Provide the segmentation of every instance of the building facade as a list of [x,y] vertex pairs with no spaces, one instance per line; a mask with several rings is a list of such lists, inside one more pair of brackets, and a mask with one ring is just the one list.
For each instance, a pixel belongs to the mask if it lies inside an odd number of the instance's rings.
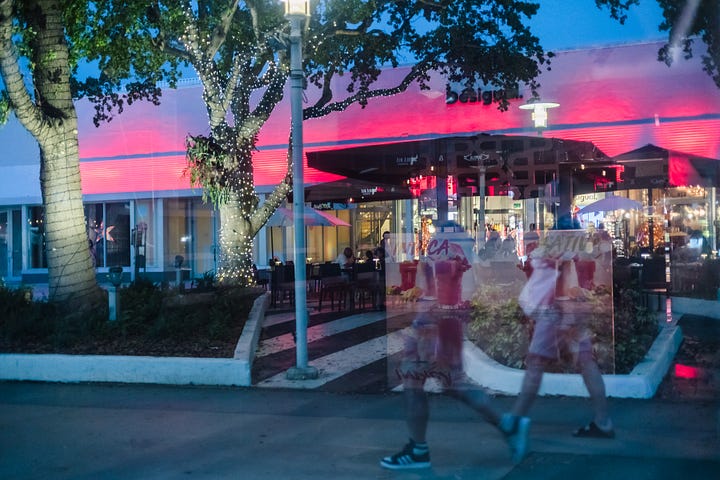
[[[216,211],[201,201],[201,191],[186,177],[184,143],[187,134],[207,134],[209,129],[200,86],[191,81],[175,90],[164,90],[160,107],[135,103],[111,122],[94,127],[92,106],[86,101],[77,102],[82,181],[89,238],[93,241],[99,276],[115,265],[141,269],[157,279],[174,279],[179,267],[190,278],[215,269],[218,220]],[[660,42],[557,52],[550,71],[542,72],[540,95],[561,105],[549,112],[549,125],[542,138],[590,142],[610,158],[648,144],[714,159],[720,159],[720,92],[697,59],[679,60],[671,68],[656,60]],[[538,136],[526,111],[518,109],[531,95],[522,85],[505,113],[490,102],[493,90],[480,85],[468,92],[433,76],[430,91],[413,87],[403,94],[371,100],[365,109],[353,104],[347,111],[304,122],[305,151],[311,153],[342,148],[485,134],[494,135]],[[30,135],[14,120],[0,129],[0,141],[7,146],[0,161],[0,277],[11,282],[43,282],[47,273],[43,251],[43,227],[39,180],[39,149]],[[410,231],[419,227],[418,218],[435,214],[419,197],[409,200],[386,195],[381,201],[372,201],[402,185],[370,184],[344,199],[330,194],[313,199],[353,227],[308,227],[308,257],[315,261],[333,260],[346,245],[360,251],[378,244],[383,231]],[[285,176],[290,113],[289,102],[284,100],[263,128],[255,155],[255,184],[262,198]],[[694,215],[693,226],[716,238],[711,212],[716,208],[715,185],[683,185],[684,191],[673,191],[661,184],[655,192],[644,188],[632,194],[647,205],[667,195],[680,195],[684,201],[668,199],[665,205],[682,205],[684,214]],[[539,213],[527,191],[509,198],[507,189],[499,189],[486,199],[487,220],[500,227],[531,223]],[[266,228],[258,236],[255,249],[256,263],[263,267],[271,256],[291,258],[292,229]],[[469,183],[447,184],[457,220],[471,227],[481,198]],[[307,167],[304,181],[310,186],[342,181],[344,176]],[[546,170],[531,157],[530,176]],[[579,207],[599,197],[595,194],[574,200]],[[642,220],[634,220],[635,238],[642,232]],[[389,70],[383,74],[390,80],[401,72]],[[421,181],[408,169],[408,181]]]

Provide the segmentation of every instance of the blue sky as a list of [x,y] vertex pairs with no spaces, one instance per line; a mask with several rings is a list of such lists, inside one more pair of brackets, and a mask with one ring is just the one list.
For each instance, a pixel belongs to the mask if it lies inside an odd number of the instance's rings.
[[611,18],[607,9],[598,10],[594,0],[539,0],[540,8],[532,23],[532,30],[540,39],[545,50],[562,50],[622,43],[633,43],[667,39],[667,32],[658,32],[658,26],[663,19],[660,8],[655,0],[640,0],[640,5],[632,7],[624,25]]

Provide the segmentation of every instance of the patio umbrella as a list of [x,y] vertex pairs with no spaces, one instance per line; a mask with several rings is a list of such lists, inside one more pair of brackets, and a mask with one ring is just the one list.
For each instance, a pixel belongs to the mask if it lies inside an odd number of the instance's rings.
[[[304,223],[306,227],[313,226],[327,226],[325,227],[338,226],[349,227],[350,224],[337,217],[315,209],[306,206],[304,209]],[[274,227],[286,227],[293,226],[294,216],[293,210],[285,207],[278,207],[265,226]]]
[[[307,237],[307,227],[315,226],[334,227],[349,227],[350,224],[337,217],[321,211],[305,206],[303,215],[304,217],[304,224],[306,228],[305,233]],[[288,227],[293,226],[294,218],[294,214],[292,209],[283,207],[278,207],[266,224],[267,227]],[[271,247],[272,255],[274,258],[274,240],[271,232]]]
[[607,212],[619,210],[638,210],[642,208],[642,204],[639,202],[625,197],[612,195],[594,202],[581,209],[578,213],[581,214],[585,214],[599,212]]

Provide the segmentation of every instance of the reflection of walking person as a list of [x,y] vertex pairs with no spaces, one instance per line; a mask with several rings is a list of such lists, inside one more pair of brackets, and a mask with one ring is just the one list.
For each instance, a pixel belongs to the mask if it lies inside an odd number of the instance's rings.
[[[438,290],[438,302],[431,310],[419,313],[412,323],[409,334],[406,338],[402,361],[395,373],[402,379],[406,408],[406,420],[410,440],[399,453],[385,457],[379,462],[382,467],[395,470],[430,468],[430,456],[426,438],[429,415],[428,397],[424,387],[429,379],[438,383],[445,393],[462,401],[479,413],[484,420],[502,430],[499,416],[491,406],[489,398],[483,390],[469,381],[464,373],[462,362],[463,328],[463,316],[458,308],[460,302],[461,280],[463,273],[470,267],[464,259],[457,258],[441,261],[442,267],[435,270],[437,285],[452,286],[453,292]],[[515,451],[514,443],[518,437],[508,430],[503,432]]]
[[591,398],[594,414],[593,420],[573,433],[575,437],[614,438],[613,422],[609,416],[604,380],[593,354],[592,335],[588,326],[580,316],[564,314],[557,301],[556,295],[557,267],[564,252],[547,245],[536,248],[531,254],[529,260],[531,264],[530,277],[518,301],[525,312],[535,323],[534,330],[526,361],[526,369],[519,395],[510,412],[503,415],[501,421],[502,428],[517,428],[523,438],[518,454],[521,458],[526,452],[528,447],[527,440],[530,422],[527,415],[538,393],[546,366],[557,357],[559,348],[563,346],[569,349],[579,367],[583,380]]
[[427,380],[434,379],[441,385],[445,392],[461,400],[473,408],[487,421],[495,426],[499,426],[499,416],[490,406],[488,397],[483,391],[467,382],[463,372],[461,356],[462,338],[462,325],[456,311],[437,308],[429,312],[422,313],[413,321],[411,335],[407,338],[402,363],[396,373],[402,378],[406,408],[406,422],[410,438],[408,444],[397,454],[383,458],[380,462],[381,467],[392,469],[414,469],[430,467],[430,456],[426,438],[429,415],[429,402],[424,387]]

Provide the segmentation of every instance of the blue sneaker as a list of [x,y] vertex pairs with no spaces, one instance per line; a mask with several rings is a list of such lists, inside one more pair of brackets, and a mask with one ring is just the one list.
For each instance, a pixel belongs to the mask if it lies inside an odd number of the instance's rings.
[[529,431],[531,421],[529,417],[518,417],[507,413],[502,415],[499,427],[505,436],[511,451],[511,456],[513,464],[519,464],[527,454],[529,447]]
[[412,440],[407,444],[405,445],[402,451],[394,455],[383,458],[380,462],[381,467],[393,470],[429,468],[431,466],[429,452],[426,448],[424,453],[419,454],[415,452],[415,444]]

